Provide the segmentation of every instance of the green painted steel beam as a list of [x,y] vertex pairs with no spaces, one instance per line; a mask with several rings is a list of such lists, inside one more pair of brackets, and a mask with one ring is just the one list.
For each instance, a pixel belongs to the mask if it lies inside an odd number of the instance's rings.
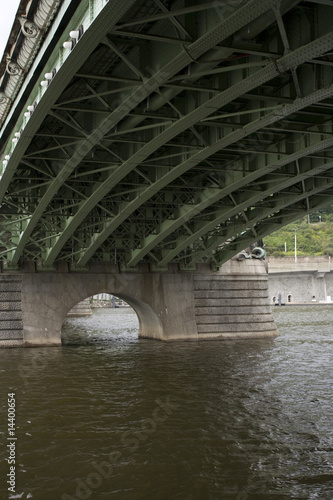
[[[211,99],[208,104],[206,103],[191,113],[170,126],[167,130],[154,139],[148,144],[144,146],[126,162],[108,179],[93,194],[90,199],[82,208],[82,212],[78,212],[75,219],[71,219],[71,223],[67,227],[67,235],[65,232],[59,239],[60,244],[52,248],[49,253],[46,262],[47,266],[53,263],[65,240],[79,226],[88,210],[93,206],[126,175],[148,157],[162,145],[186,129],[191,125],[204,118],[227,103],[232,101],[235,97],[257,86],[260,82],[264,82],[276,76],[276,63],[271,63],[270,65],[244,80]],[[303,48],[296,50],[297,54],[290,53],[279,61],[279,65],[286,70],[295,64],[295,60],[304,61],[315,52],[320,54],[325,46],[325,52],[331,46],[333,49],[333,32],[316,41]],[[320,94],[306,98],[302,101],[303,107],[318,100]],[[321,89],[322,99],[333,96],[333,85],[331,89]],[[223,148],[223,144],[216,143],[213,147],[211,153]],[[280,115],[273,115],[270,120],[266,120],[268,124],[275,122]],[[80,266],[88,258],[88,254],[80,259]],[[257,123],[260,125],[266,125],[264,117]],[[248,127],[250,134],[255,130],[255,126],[251,123],[252,127]],[[242,129],[238,134],[237,139],[242,138]],[[95,249],[98,236],[93,240]],[[109,225],[108,224],[108,232],[115,226]],[[285,116],[283,110],[281,110],[281,116]],[[294,111],[298,107],[294,105]],[[89,255],[92,255],[91,250],[91,246]],[[100,238],[107,237],[106,234]],[[303,108],[300,104],[299,109]]]
[[164,19],[169,19],[194,13],[211,9],[215,10],[219,7],[224,6],[226,2],[217,0],[212,2],[204,2],[204,4],[197,4],[190,7],[174,10],[167,10],[163,13],[144,18],[139,18],[129,23],[125,23],[118,26],[120,30],[122,30],[127,27],[134,26]]
[[[333,193],[332,187],[330,185],[326,200],[323,200],[321,195],[314,196],[312,200],[309,209],[300,209],[296,210],[291,214],[288,210],[286,213],[278,214],[276,223],[273,222],[272,218],[268,218],[257,230],[257,239],[261,239],[284,226],[289,224],[314,211],[319,210],[327,205],[328,199],[332,199]],[[214,255],[217,268],[253,243],[255,241],[249,230],[247,229],[237,238],[230,243],[228,246]]]
[[[273,0],[251,0],[235,5],[210,3],[170,2],[169,11],[160,0],[156,0],[147,14],[142,10],[140,2],[108,4],[60,66],[51,55],[49,64],[57,67],[57,72],[47,90],[38,92],[37,106],[28,120],[24,120],[16,146],[12,147],[0,184],[4,226],[11,229],[0,233],[1,259],[16,267],[22,259],[39,260],[41,268],[52,267],[56,261],[73,260],[76,267],[84,267],[91,260],[113,260],[126,269],[146,260],[158,270],[173,262],[192,266],[201,261],[209,261],[216,266],[246,241],[257,239],[262,233],[330,199],[332,189],[326,185],[331,180],[333,88],[330,73],[333,36],[328,22],[311,26],[303,15],[301,30],[305,44],[297,46],[295,37],[289,41],[290,25],[297,1],[277,3]],[[329,8],[312,4],[310,11],[328,19]],[[164,30],[167,25],[178,30],[178,39]],[[106,11],[118,22],[106,21]]]
[[[293,206],[296,202],[309,198],[312,194],[316,194],[333,186],[333,179],[321,179],[321,185],[306,193],[302,193],[299,195],[278,192],[299,182],[293,179],[287,179],[282,182],[277,182],[275,186],[265,192],[259,192],[249,197],[246,201],[231,209],[224,210],[212,221],[205,226],[205,231],[199,230],[193,237],[194,242],[204,234],[215,229],[222,222],[236,215],[242,210],[255,205],[259,201],[270,203],[271,194],[277,193],[277,197],[271,200],[272,205],[268,209],[263,211],[260,207],[253,210],[254,219],[251,217],[252,211],[249,212],[249,219],[243,224],[237,227],[237,234],[232,227],[228,233],[218,238],[211,237],[214,242],[203,251],[196,252],[194,257],[188,256],[190,261],[189,265],[192,266],[201,260],[203,256],[207,256],[212,250],[225,243],[232,237],[243,232],[251,224],[255,225],[266,217],[269,217],[277,211],[287,207]],[[301,176],[305,179],[310,178],[314,175],[324,172],[332,168],[333,163],[331,162],[326,165],[312,169]],[[259,214],[256,218],[257,211]],[[161,260],[161,265],[164,265]]]
[[79,50],[73,51],[56,74],[49,89],[45,93],[33,113],[21,135],[8,163],[7,167],[2,176],[0,184],[0,204],[3,199],[9,184],[15,173],[18,164],[25,151],[29,145],[32,138],[39,128],[40,124],[47,115],[51,107],[56,101],[62,93],[64,87],[68,85],[73,76],[79,69],[87,58],[97,46],[101,37],[125,15],[137,1],[135,0],[129,0],[126,2],[119,0],[115,0],[111,3],[106,4],[104,9],[85,34],[80,41]]
[[122,36],[128,38],[140,39],[163,43],[168,43],[187,46],[191,44],[191,41],[185,39],[168,37],[169,36],[156,35],[152,35],[147,33],[143,33],[131,31],[123,31],[119,29],[116,30],[117,36]]
[[[53,109],[70,109],[66,107],[66,105],[84,101],[89,101],[93,99],[97,99],[116,94],[132,90],[138,84],[134,84],[130,86],[116,88],[111,90],[98,92],[94,92],[90,94],[70,99],[64,101],[60,101],[53,106]],[[91,87],[87,85],[87,87]],[[104,103],[105,105],[105,100]]]
[[[51,265],[62,247],[72,233],[79,225],[85,216],[104,196],[111,189],[146,158],[162,145],[202,118],[210,114],[225,102],[232,100],[232,95],[220,100],[222,103],[215,103],[213,98],[211,103],[212,109],[202,106],[191,114],[186,116],[172,125],[149,144],[143,147],[124,164],[100,186],[96,190],[90,200],[86,203],[67,227],[67,231],[63,233],[59,242],[50,249],[46,261],[46,265]],[[231,34],[234,28],[229,17],[228,22],[221,23],[192,44],[183,52],[176,57],[177,61],[170,63],[151,79],[143,83],[140,95],[140,101],[156,90],[164,81],[168,81],[174,73],[178,71],[221,41]],[[254,13],[253,11],[255,2],[251,1],[244,9],[243,16],[239,14],[232,16],[238,29],[246,25],[249,19],[254,19],[258,13],[258,4]],[[269,74],[265,77],[269,79],[276,75],[276,66],[271,62]],[[105,132],[95,131],[95,135],[99,137],[109,131],[111,116],[107,123]],[[260,6],[259,10],[263,13],[268,10],[272,3],[267,1],[268,5]],[[252,83],[247,89],[252,89],[256,85]],[[76,154],[76,165],[80,158]],[[71,172],[76,167],[70,166]],[[131,102],[130,109],[135,105]],[[128,110],[125,102],[124,109]],[[134,100],[134,95],[129,99]]]
[[[221,223],[237,214],[241,211],[246,209],[252,206],[268,197],[272,194],[277,192],[299,182],[301,178],[305,179],[319,174],[329,170],[332,166],[332,162],[330,162],[326,165],[320,165],[319,167],[311,169],[298,177],[288,177],[283,179],[279,179],[274,183],[270,183],[269,188],[265,190],[258,190],[257,192],[249,191],[245,200],[241,203],[230,209],[224,209],[212,220],[203,224],[195,233],[186,238],[182,238],[176,243],[175,248],[169,251],[166,257],[159,261],[158,265],[162,267],[166,266],[171,260],[187,248],[214,229]],[[241,181],[222,191],[220,198],[234,192],[240,188]],[[281,162],[280,167],[273,166],[273,170],[280,168],[284,163]],[[213,202],[217,197],[216,195],[212,201]],[[246,180],[242,185],[246,185]],[[290,162],[295,161],[290,159]]]
[[[143,192],[141,190],[136,198],[126,206],[118,216],[112,220],[107,222],[103,231],[95,236],[92,242],[84,255],[80,258],[80,264],[85,265],[102,242],[133,212],[156,193],[182,174],[208,157],[214,152],[224,148],[255,131],[260,129],[262,125],[270,124],[279,120],[280,116],[272,112],[270,115],[266,115],[264,119],[249,124],[240,131],[234,132],[224,138],[220,141],[190,157],[189,159],[175,167]],[[333,86],[329,89],[322,89],[305,98],[299,99],[292,104],[287,105],[284,109],[283,116],[287,116],[317,100],[324,99],[326,96],[333,95]],[[282,159],[277,165],[268,166],[253,173],[246,177],[240,171],[241,183],[242,186],[284,164],[286,160]],[[296,154],[291,161],[298,157],[326,149],[333,144],[331,138],[328,141],[310,149],[306,149],[297,156]],[[220,195],[212,199],[212,203],[224,195],[224,190],[221,190]],[[151,245],[152,239],[150,239],[149,252]],[[232,189],[237,189],[235,184]],[[140,255],[144,255],[141,251]]]

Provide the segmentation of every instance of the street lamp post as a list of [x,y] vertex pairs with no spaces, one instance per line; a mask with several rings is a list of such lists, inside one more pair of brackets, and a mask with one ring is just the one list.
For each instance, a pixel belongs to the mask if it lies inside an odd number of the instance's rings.
[[297,264],[297,238],[296,234],[297,230],[301,229],[300,228],[300,227],[296,229],[294,229],[295,233],[294,241],[295,251],[295,264]]

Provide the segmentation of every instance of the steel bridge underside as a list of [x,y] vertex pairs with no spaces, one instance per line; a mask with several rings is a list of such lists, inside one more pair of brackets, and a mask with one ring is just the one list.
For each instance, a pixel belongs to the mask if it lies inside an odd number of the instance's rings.
[[226,2],[114,0],[107,3],[100,14],[82,36],[52,80],[20,134],[0,181],[0,255],[4,268],[16,268],[24,261],[37,261],[42,269],[49,269],[62,261],[70,262],[73,269],[82,269],[91,261],[115,262],[123,269],[134,269],[142,262],[148,262],[153,270],[165,269],[174,262],[182,269],[192,270],[198,263],[209,262],[215,269],[249,245],[290,222],[333,201],[333,151],[332,120],[333,98],[333,6],[327,0],[297,1],[258,0]]

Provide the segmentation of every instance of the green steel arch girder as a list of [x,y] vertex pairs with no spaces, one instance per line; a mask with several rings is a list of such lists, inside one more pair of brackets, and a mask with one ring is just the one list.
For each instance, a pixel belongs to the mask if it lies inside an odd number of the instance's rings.
[[[162,267],[169,263],[172,259],[212,230],[220,223],[243,210],[250,207],[255,203],[286,187],[297,183],[301,180],[317,175],[328,170],[332,167],[333,163],[322,164],[318,158],[319,166],[306,168],[297,176],[293,178],[288,177],[281,183],[279,178],[277,183],[271,182],[270,187],[264,191],[260,191],[254,195],[250,194],[248,198],[237,206],[227,210],[223,210],[219,216],[211,221],[204,223],[196,232],[185,238],[181,237],[174,243],[174,248],[169,250],[167,255],[158,262],[157,266]],[[333,139],[329,139],[310,147],[306,148],[265,166],[260,168],[256,171],[249,174],[245,177],[236,179],[226,187],[214,193],[210,199],[204,201],[205,207],[231,194],[234,195],[243,188],[248,185],[267,174],[272,174],[283,167],[288,165],[317,152],[323,151],[333,145]],[[290,204],[293,204],[293,195],[291,195]]]
[[[130,0],[126,3],[121,0],[116,0],[106,5],[103,12],[93,24],[85,35],[80,41],[80,50],[72,53],[70,57],[66,60],[52,82],[52,91],[46,91],[22,133],[19,141],[11,156],[7,166],[1,177],[0,186],[0,203],[3,201],[11,181],[30,143],[32,138],[36,133],[40,124],[46,116],[52,106],[60,96],[64,86],[68,85],[73,76],[81,66],[87,57],[94,49],[100,41],[100,37],[105,35],[112,25],[114,26],[129,9],[134,5],[136,0]],[[26,220],[25,229],[21,234],[13,255],[11,259],[11,264],[15,266],[18,262],[24,248],[33,230],[40,219],[50,201],[77,164],[77,160],[74,156],[62,170],[60,174],[51,182],[46,193],[41,200],[33,214]]]
[[[333,145],[333,139],[328,139],[325,141],[319,142],[310,147],[303,149],[299,152],[283,158],[270,165],[258,168],[256,171],[244,176],[243,172],[240,172],[240,177],[236,181],[232,181],[226,186],[217,190],[213,190],[212,196],[209,189],[204,190],[201,195],[202,199],[194,206],[188,206],[184,205],[181,209],[182,214],[177,218],[163,222],[159,234],[148,236],[146,243],[143,248],[132,251],[132,258],[128,265],[136,265],[142,257],[152,249],[154,245],[165,239],[169,234],[187,221],[194,214],[198,214],[217,201],[265,175],[299,158],[327,149]],[[243,129],[232,133],[220,141],[191,158],[189,163],[192,168],[195,161],[199,162],[213,151],[223,148],[252,133],[254,130],[273,123],[279,119],[274,112],[261,119],[247,125]],[[333,84],[330,88],[321,90],[306,98],[298,99],[293,105],[286,105],[283,111],[283,116],[293,113],[296,109],[300,109],[306,106],[309,101],[315,102],[321,94],[323,98],[326,96],[333,95]],[[182,238],[182,244],[174,250],[169,250],[169,256],[164,259],[160,264],[163,266],[179,253],[180,251],[193,241],[193,235],[186,239]],[[210,230],[210,223],[202,229],[201,236]],[[187,168],[183,165],[179,165],[180,169]],[[186,166],[188,162],[184,162]]]
[[[46,258],[45,265],[52,265],[63,245],[83,220],[87,212],[94,206],[125,176],[164,144],[183,131],[204,119],[237,97],[251,90],[257,86],[272,79],[279,72],[285,71],[308,60],[321,55],[324,47],[326,51],[333,47],[333,32],[306,46],[299,49],[294,53],[290,53],[228,89],[213,98],[191,113],[170,126],[157,137],[144,146],[126,162],[119,167],[102,185],[98,187],[91,197],[83,203],[76,215],[68,221],[66,228],[58,238]],[[79,265],[84,266],[98,247],[121,222],[141,204],[152,196],[156,190],[162,187],[162,181],[159,187],[156,181],[157,186],[148,188],[145,193],[139,192],[137,203],[129,204],[118,217],[118,219],[106,223],[107,228],[102,232],[92,237],[93,242],[86,254],[80,258]],[[333,95],[333,87],[329,89],[323,89],[312,97],[308,97],[291,107],[289,113],[293,112],[312,103]],[[194,157],[189,159],[188,163],[190,168],[198,161],[207,157],[227,145],[228,140],[223,140],[198,153],[198,160]],[[148,236],[147,248],[136,251],[138,257],[129,261],[129,266],[135,266],[158,242],[162,241],[164,237]],[[289,112],[286,108],[286,113],[282,112],[282,115],[272,114],[270,119],[259,121],[258,129],[267,124],[273,123]],[[177,176],[181,175],[187,168],[181,165],[176,167],[170,176],[170,181]],[[231,137],[229,144],[245,136],[243,130],[235,132]],[[165,236],[169,234],[172,228],[170,221],[165,221],[164,225],[166,231]],[[257,123],[247,126],[250,134],[256,127]],[[185,218],[190,215],[186,211]]]
[[100,41],[100,37],[105,35],[112,25],[114,26],[129,9],[135,4],[136,0],[130,0],[126,3],[121,0],[114,0],[113,2],[106,5],[102,14],[95,21],[86,33],[80,40],[80,50],[73,51],[57,73],[52,81],[52,87],[45,92],[24,129],[18,142],[13,152],[6,168],[2,174],[0,185],[0,203],[3,200],[9,185],[18,167],[20,161],[24,155],[33,137],[36,133],[41,123],[62,93],[64,87],[70,83],[70,81],[86,59],[96,47]]
[[[181,14],[182,0],[171,2],[176,11],[136,18],[131,9],[145,4],[140,0],[127,2],[109,2],[57,73],[22,132],[0,181],[1,211],[5,228],[13,229],[10,241],[3,231],[0,236],[0,253],[13,267],[29,255],[46,267],[60,260],[71,259],[75,266],[84,266],[92,259],[120,251],[123,267],[133,267],[144,259],[160,268],[171,262],[195,264],[201,260],[223,262],[222,246],[226,255],[251,234],[252,242],[261,231],[260,213],[265,220],[279,205],[281,223],[289,217],[283,213],[287,199],[290,206],[305,199],[310,208],[315,192],[329,193],[320,175],[332,168],[328,149],[332,147],[331,139],[322,140],[333,132],[331,117],[333,86],[328,85],[333,37],[329,24],[320,23],[320,29],[312,30],[305,43],[289,45],[282,15],[301,1],[283,2],[279,11],[279,2],[251,0],[239,3],[225,20],[200,24],[199,10],[215,9],[216,3],[186,7]],[[113,72],[88,71],[93,51],[101,55],[100,43],[109,48],[118,61]],[[139,63],[137,46],[148,41],[151,53],[160,49],[158,37],[174,48],[161,56],[160,69],[153,58],[145,67]],[[271,46],[259,34],[255,44],[236,41],[241,37],[230,38],[253,22],[248,31],[260,33],[272,25]],[[144,24],[163,19],[171,21],[182,34],[162,37]],[[243,236],[236,229],[236,216],[245,211],[256,216],[248,233],[247,225],[241,225]],[[226,241],[216,236],[223,217],[231,218],[235,224]],[[251,147],[257,132],[261,139],[263,130],[266,136],[266,149]],[[302,79],[308,73],[317,75],[315,90]],[[302,182],[309,186],[309,193],[297,194],[295,187]],[[304,134],[308,136],[292,146],[287,138]],[[225,208],[226,196],[237,201],[236,206]],[[260,200],[272,203],[267,212],[262,212]],[[311,177],[318,186],[316,192],[307,181]],[[270,179],[270,187],[255,188]],[[230,84],[220,86],[222,74]],[[299,162],[297,174],[294,167],[287,167],[293,162]],[[111,106],[112,94],[120,101]],[[238,62],[237,57],[246,58],[247,63]],[[144,28],[135,32],[137,22]],[[320,158],[328,163],[319,166]],[[114,87],[108,81],[117,82]]]
[[[250,206],[255,204],[259,201],[269,204],[269,208],[261,207],[255,207],[251,210],[246,212],[247,221],[240,223],[230,224],[231,228],[221,229],[221,234],[217,236],[210,236],[204,249],[191,252],[188,253],[187,258],[189,260],[188,267],[191,268],[204,257],[205,257],[218,247],[226,244],[227,248],[230,243],[237,244],[238,236],[247,230],[251,231],[257,223],[270,218],[276,213],[282,219],[286,217],[283,213],[283,209],[288,209],[287,214],[286,224],[297,219],[302,215],[305,215],[310,211],[305,209],[298,209],[296,216],[290,216],[290,212],[297,203],[309,200],[316,194],[325,192],[333,187],[333,178],[316,179],[317,185],[306,192],[298,195],[294,193],[280,193],[280,191],[289,187],[295,185],[295,179],[286,176],[284,180],[279,179],[275,182],[271,182],[270,188],[263,192],[261,191],[248,194],[246,199],[233,208],[228,207],[221,211],[204,229],[199,229],[187,242],[186,249],[191,245],[190,241],[197,241],[202,235],[214,230],[220,223],[233,217]],[[333,162],[329,162],[326,164],[311,168],[299,175],[299,180],[312,179],[313,176],[317,176],[326,172],[332,168]],[[258,239],[264,236],[255,229],[256,233],[254,239]],[[237,246],[238,251],[244,249]],[[271,197],[276,193],[277,197]],[[218,263],[221,264],[220,258]]]
[[[282,212],[275,221],[273,217],[266,218],[257,229],[255,238],[252,233],[252,229],[250,229],[244,224],[242,227],[244,231],[240,230],[241,235],[235,239],[224,248],[214,254],[215,267],[220,267],[221,265],[258,239],[261,239],[282,227],[297,220],[301,217],[313,211],[319,210],[327,205],[327,200],[323,200],[322,194],[311,198],[310,206],[308,210],[296,209],[291,214],[290,211]],[[327,198],[331,199],[333,194],[333,184],[328,182],[326,193]],[[304,198],[306,195],[300,195],[299,199]],[[314,190],[314,194],[320,190]],[[262,221],[261,216],[257,219]],[[219,245],[217,243],[215,247],[216,249]],[[199,261],[197,257],[194,261]]]
[[[139,87],[99,125],[90,136],[82,140],[73,155],[50,185],[21,235],[15,252],[11,260],[12,265],[17,264],[22,254],[23,250],[42,215],[58,190],[90,150],[139,103],[145,99],[186,66],[204,54],[232,34],[245,26],[257,17],[271,9],[275,4],[275,0],[267,0],[258,4],[257,0],[252,0],[224,22],[218,25],[187,47],[173,60],[147,80]],[[52,265],[57,250],[59,250],[86,215],[95,205],[99,201],[128,173],[138,164],[132,166],[130,161],[127,167],[123,164],[110,181],[99,187],[95,193],[94,200],[88,200],[81,209],[82,217],[79,223],[72,218],[68,225],[69,229],[62,235],[58,246],[51,245],[55,249],[47,261],[47,265]],[[13,171],[14,159],[17,163],[19,158],[14,157],[6,171],[0,187],[0,201],[10,181],[10,175]],[[121,2],[117,5],[112,4],[112,13],[116,12],[115,23],[136,1],[129,2]],[[103,26],[103,19],[110,13],[102,11],[98,18]],[[73,58],[69,57],[65,64],[70,68]],[[276,68],[271,65],[272,77],[276,72]],[[182,127],[176,127],[175,136],[180,131]],[[185,116],[185,121],[191,125],[191,121]],[[105,27],[101,34],[105,37]],[[24,137],[19,140],[23,145]],[[147,156],[151,153],[148,146]],[[138,156],[142,159],[144,152]],[[55,80],[60,79],[57,73]],[[156,141],[160,145],[165,142]],[[96,24],[93,25],[96,34]],[[23,146],[28,146],[27,140]],[[78,64],[74,67],[77,71]],[[86,34],[82,39],[84,42]],[[171,132],[170,137],[174,137]]]
[[[145,146],[144,146],[126,162],[121,165],[118,170],[105,181],[102,186],[99,186],[91,197],[83,203],[77,214],[70,219],[61,235],[57,238],[55,243],[45,259],[45,265],[52,265],[59,252],[64,244],[83,220],[86,213],[100,201],[106,193],[110,191],[118,182],[160,147],[168,142],[169,140],[207,116],[212,113],[221,106],[232,99],[231,95],[240,95],[235,88],[229,95],[224,95],[222,99],[219,95],[207,104],[203,105],[198,109],[171,125],[162,133]],[[230,30],[239,29],[244,26],[249,18],[249,10],[242,14],[238,13],[231,17],[235,19],[222,23],[218,30],[220,34],[217,39],[216,27],[209,33],[204,35],[202,38],[210,38],[211,42],[211,46],[206,46],[204,51],[196,49],[191,50],[192,46],[188,45],[186,48],[187,53],[191,55],[191,59],[186,61],[187,63],[192,62],[197,57],[224,39],[230,34]],[[124,221],[129,212],[125,209],[119,217],[118,221],[106,222],[107,230],[101,234],[97,234],[92,237],[93,244],[84,256],[80,260],[78,264],[84,266],[98,247],[120,223]],[[170,79],[170,74],[164,69],[160,71],[166,75],[168,78],[155,77],[160,86],[164,81]],[[270,77],[276,73],[276,67],[272,63],[270,67],[271,72]],[[269,5],[263,5],[262,13],[270,7]],[[133,204],[132,212],[139,206]],[[140,192],[139,196],[142,202],[144,198]],[[199,40],[192,45],[196,45],[201,41]],[[251,5],[247,5],[246,8],[251,8]],[[254,1],[249,3],[254,5]],[[236,23],[237,29],[233,23]],[[256,83],[259,81],[255,78]],[[253,88],[252,84],[249,88]]]

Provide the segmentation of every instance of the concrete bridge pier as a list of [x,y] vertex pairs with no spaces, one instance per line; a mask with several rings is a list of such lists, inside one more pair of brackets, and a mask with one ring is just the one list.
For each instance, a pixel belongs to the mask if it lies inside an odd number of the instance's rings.
[[267,272],[264,262],[252,259],[241,261],[234,259],[224,264],[218,272],[213,272],[207,265],[200,265],[195,272],[182,272],[175,266],[170,266],[168,272],[150,272],[148,267],[142,267],[136,272],[120,272],[117,266],[106,263],[93,264],[88,271],[72,271],[65,265],[60,267],[55,271],[38,271],[33,264],[28,265],[19,273],[2,272],[0,276],[0,286],[2,290],[0,297],[0,306],[5,315],[6,321],[0,321],[0,345],[4,347],[17,346],[61,346],[61,327],[69,311],[77,304],[88,297],[100,293],[111,293],[124,300],[133,307],[139,318],[139,337],[172,341],[275,337],[277,333],[269,304]]

